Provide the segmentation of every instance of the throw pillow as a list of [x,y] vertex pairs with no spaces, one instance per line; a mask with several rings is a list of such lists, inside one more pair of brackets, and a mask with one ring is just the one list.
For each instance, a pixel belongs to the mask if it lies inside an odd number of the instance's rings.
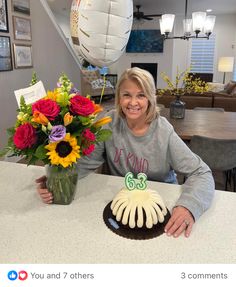
[[229,94],[231,94],[231,93],[236,86],[236,82],[234,81],[230,81],[230,82],[226,84],[224,88],[224,92],[225,92]]
[[[97,79],[91,82],[91,84],[93,89],[103,88],[104,84],[104,83],[103,79]],[[113,88],[112,83],[111,85],[110,81],[106,80],[105,85],[106,88]]]
[[224,90],[224,85],[223,83],[219,83],[209,82],[207,83],[209,87],[209,91],[214,92],[219,92],[223,90]]
[[232,97],[236,97],[236,87],[234,87],[234,88],[230,94]]

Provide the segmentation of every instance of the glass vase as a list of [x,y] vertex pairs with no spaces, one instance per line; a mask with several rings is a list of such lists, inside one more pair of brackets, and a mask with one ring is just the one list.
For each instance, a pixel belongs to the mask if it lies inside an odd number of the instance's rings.
[[48,191],[52,193],[53,197],[53,202],[54,204],[58,204],[67,205],[71,203],[74,198],[76,187],[78,176],[78,170],[77,165],[73,165],[72,167],[64,168],[59,167],[55,166],[48,166],[46,167],[46,171],[47,179],[46,184]]
[[185,104],[184,102],[180,100],[180,95],[177,95],[175,100],[170,103],[170,117],[172,118],[179,119],[183,119],[185,116]]

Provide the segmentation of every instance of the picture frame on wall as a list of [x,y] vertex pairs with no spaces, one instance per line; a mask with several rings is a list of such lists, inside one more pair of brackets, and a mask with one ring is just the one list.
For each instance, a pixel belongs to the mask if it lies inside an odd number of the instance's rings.
[[28,68],[33,67],[32,54],[32,47],[31,45],[17,44],[15,43],[13,47],[14,47],[14,58],[15,68]]
[[0,32],[4,32],[8,33],[9,32],[8,21],[7,4],[7,0],[0,0]]
[[31,23],[30,19],[25,18],[16,16],[13,16],[13,26],[14,36],[15,40],[23,40],[30,41],[32,40],[31,33]]
[[26,15],[30,15],[30,0],[12,0],[12,11],[14,12],[21,13]]
[[163,53],[164,45],[164,39],[162,35],[161,34],[160,30],[154,29],[144,29],[146,30],[140,29],[136,29],[138,30],[131,30],[130,36],[126,47],[126,53]]
[[11,48],[11,44],[10,37],[8,36],[0,36],[0,71],[9,71],[13,69],[12,62]]

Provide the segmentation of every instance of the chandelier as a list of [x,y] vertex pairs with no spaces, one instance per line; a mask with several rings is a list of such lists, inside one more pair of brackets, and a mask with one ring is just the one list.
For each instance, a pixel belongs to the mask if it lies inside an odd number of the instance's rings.
[[[165,39],[178,39],[187,40],[191,38],[204,38],[208,39],[212,32],[214,27],[216,16],[210,15],[206,15],[206,12],[193,12],[192,15],[192,19],[188,19],[187,16],[188,0],[186,0],[185,3],[185,17],[183,20],[183,29],[184,33],[183,36],[177,36],[169,37],[169,33],[171,33],[173,28],[175,16],[174,14],[163,14],[159,20],[160,24],[160,26],[161,34],[164,35]],[[199,34],[204,31],[205,35],[206,36],[200,36]],[[192,30],[194,33],[196,34],[192,34]]]

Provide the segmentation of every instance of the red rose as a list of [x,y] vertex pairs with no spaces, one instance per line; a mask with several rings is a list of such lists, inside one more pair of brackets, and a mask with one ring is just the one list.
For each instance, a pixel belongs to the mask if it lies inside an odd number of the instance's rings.
[[35,144],[37,139],[36,133],[36,129],[30,124],[29,123],[25,123],[17,128],[13,138],[13,141],[16,147],[21,150],[28,148]]
[[87,156],[94,151],[95,147],[95,145],[93,144],[88,147],[83,149],[82,151],[83,155]]
[[70,111],[75,115],[87,116],[95,112],[94,107],[94,106],[91,100],[80,95],[75,95],[70,101],[71,105],[70,106]]
[[58,115],[60,111],[60,106],[54,101],[50,99],[40,99],[32,105],[32,109],[33,113],[36,111],[40,112],[41,113],[50,121],[54,120]]
[[86,140],[91,142],[95,141],[96,137],[95,138],[94,132],[93,134],[89,128],[86,128],[82,133],[82,135]]

